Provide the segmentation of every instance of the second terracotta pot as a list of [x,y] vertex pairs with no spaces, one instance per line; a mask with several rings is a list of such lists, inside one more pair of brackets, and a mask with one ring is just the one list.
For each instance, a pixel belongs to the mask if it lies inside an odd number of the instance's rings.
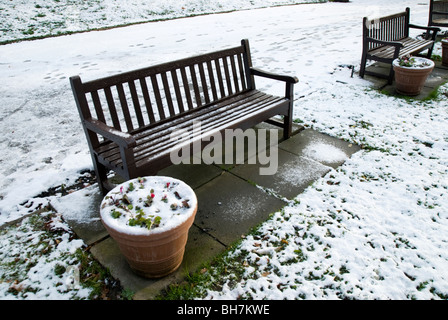
[[395,59],[393,66],[395,74],[396,91],[400,94],[411,96],[415,96],[419,94],[424,86],[427,78],[434,68],[434,62],[428,59],[420,58],[417,57],[416,59],[427,62],[430,65],[422,67],[404,67],[399,65]]

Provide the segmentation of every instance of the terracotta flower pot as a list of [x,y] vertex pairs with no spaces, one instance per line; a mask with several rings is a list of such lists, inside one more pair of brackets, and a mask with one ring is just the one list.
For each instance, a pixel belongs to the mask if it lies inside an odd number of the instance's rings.
[[[165,276],[177,270],[182,262],[190,228],[193,223],[197,209],[197,199],[192,189],[180,180],[166,177],[145,177],[131,180],[120,185],[109,192],[103,200],[100,211],[102,222],[109,234],[117,243],[121,252],[134,272],[146,278],[157,278]],[[154,217],[159,214],[161,218],[160,224],[155,227],[154,223],[149,227],[143,223],[142,225],[132,225],[142,209],[146,214],[140,217]],[[131,192],[128,191],[131,182],[133,186]],[[123,213],[117,218],[118,212]],[[170,187],[164,188],[168,183]],[[151,202],[148,206],[148,198]]]
[[445,39],[441,41],[442,43],[442,65],[447,66],[448,66],[448,40],[445,40]]
[[405,95],[412,96],[419,95],[425,83],[427,78],[434,68],[434,62],[428,59],[417,57],[412,57],[415,59],[417,66],[405,67],[407,66],[400,66],[398,59],[393,61],[393,66],[395,74],[396,90],[399,93]]

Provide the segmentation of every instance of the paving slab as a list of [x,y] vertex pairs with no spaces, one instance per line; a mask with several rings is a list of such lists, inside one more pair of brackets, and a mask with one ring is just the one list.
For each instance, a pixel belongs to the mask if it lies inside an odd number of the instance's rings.
[[352,144],[340,139],[335,138],[325,134],[320,133],[314,130],[307,129],[300,132],[296,135],[287,140],[280,143],[278,147],[283,150],[288,151],[299,156],[303,156],[316,161],[324,165],[336,168],[343,164],[350,156],[361,149],[358,145]]
[[[103,198],[102,194],[96,184],[95,184],[59,198],[52,199],[51,204],[57,212],[59,212],[63,214],[64,219],[74,232],[88,245],[90,245],[108,236],[106,229],[103,226],[100,219],[99,212],[100,204]],[[77,207],[73,207],[73,202],[80,205]],[[67,214],[68,211],[71,214]]]
[[282,149],[278,149],[278,168],[275,175],[264,175],[260,174],[260,168],[264,166],[260,164],[246,164],[239,166],[232,170],[232,173],[242,178],[252,182],[259,186],[269,189],[281,197],[284,197],[290,200],[294,198],[313,182],[332,169],[311,159],[296,155]]
[[[390,65],[385,63],[380,62],[376,62],[366,67],[366,71],[370,71],[381,74],[387,76],[389,75],[390,69]],[[371,75],[365,75],[364,78],[365,79],[372,83],[371,87],[378,90],[381,89],[387,85],[387,81],[386,79]]]
[[189,185],[192,189],[196,189],[204,184],[205,184],[221,174],[222,170],[218,167],[204,164],[181,164],[179,165],[172,165],[158,172],[158,176],[167,176],[179,179]]
[[278,146],[278,165],[277,172],[273,175],[261,175],[260,168],[264,166],[260,164],[245,164],[232,169],[232,173],[258,185],[267,188],[288,199],[293,199],[314,181],[325,174],[333,168],[338,167],[360,148],[344,141],[317,132],[313,130],[303,130],[287,140],[282,142]]
[[228,172],[222,172],[224,173],[207,184],[196,190],[199,205],[195,221],[195,224],[227,246],[240,239],[242,235],[247,234],[251,229],[269,218],[269,215],[281,209],[287,203],[271,195],[267,194],[258,188],[244,180]]
[[110,237],[96,244],[91,248],[91,252],[94,256],[101,264],[109,269],[113,277],[120,280],[122,286],[135,292],[135,299],[153,299],[171,284],[180,281],[188,274],[197,270],[203,264],[224,251],[226,247],[204,232],[194,224],[190,229],[183,259],[181,266],[173,273],[165,277],[158,279],[147,279],[136,274],[132,271],[123,255],[122,255],[116,242]]

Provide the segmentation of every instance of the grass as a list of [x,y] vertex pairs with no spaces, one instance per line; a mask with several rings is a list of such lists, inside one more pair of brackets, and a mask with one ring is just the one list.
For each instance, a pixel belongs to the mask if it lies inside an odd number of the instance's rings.
[[[202,2],[203,6],[187,6],[180,8],[176,7],[145,9],[146,5],[141,5],[140,10],[132,11],[137,7],[127,6],[117,3],[108,7],[100,0],[87,0],[79,4],[72,1],[55,1],[32,0],[27,7],[17,3],[8,1],[0,9],[0,45],[8,44],[23,41],[35,40],[78,33],[104,30],[138,24],[211,14],[232,12],[236,10],[230,7],[225,7],[218,5],[212,10],[206,2]],[[21,16],[16,17],[17,12],[22,12]],[[322,4],[328,0],[318,0]],[[289,5],[297,4],[293,2]],[[260,8],[253,4],[255,8]]]
[[[209,262],[204,263],[198,268],[196,272],[190,273],[186,273],[183,281],[179,283],[174,283],[170,285],[155,298],[159,300],[188,300],[204,298],[207,290],[221,290],[224,284],[233,285],[237,283],[247,271],[249,264],[244,258],[244,254],[234,252],[244,239],[242,238],[230,245],[226,250],[215,257]],[[258,237],[260,225],[254,227],[249,231],[248,236]],[[274,217],[271,214],[270,218]]]
[[[51,299],[87,299],[91,300],[116,299],[121,300],[130,298],[131,293],[124,290],[120,285],[111,275],[108,269],[104,268],[91,254],[88,247],[82,246],[76,247],[77,236],[68,227],[64,227],[61,216],[47,207],[43,212],[37,212],[17,223],[6,227],[0,230],[1,243],[0,254],[0,290],[9,299],[43,298],[46,296]],[[34,277],[39,277],[39,281],[33,281]],[[71,248],[77,248],[74,252]]]

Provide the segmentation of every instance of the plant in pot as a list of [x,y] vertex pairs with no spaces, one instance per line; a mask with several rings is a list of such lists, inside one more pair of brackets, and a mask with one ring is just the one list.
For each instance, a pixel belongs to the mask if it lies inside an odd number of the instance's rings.
[[147,278],[159,278],[174,272],[182,262],[189,229],[193,223],[197,209],[197,199],[195,193],[188,185],[181,181],[170,177],[152,176],[133,179],[119,185],[110,191],[104,198],[100,207],[100,216],[103,224],[110,235],[117,243],[132,270],[138,274]]
[[412,96],[418,95],[421,91],[425,83],[427,78],[434,68],[434,62],[429,59],[420,57],[404,56],[405,57],[398,58],[393,61],[393,66],[395,74],[396,91],[401,94]]
[[447,66],[448,66],[448,38],[445,38],[441,40],[442,46],[442,65]]

